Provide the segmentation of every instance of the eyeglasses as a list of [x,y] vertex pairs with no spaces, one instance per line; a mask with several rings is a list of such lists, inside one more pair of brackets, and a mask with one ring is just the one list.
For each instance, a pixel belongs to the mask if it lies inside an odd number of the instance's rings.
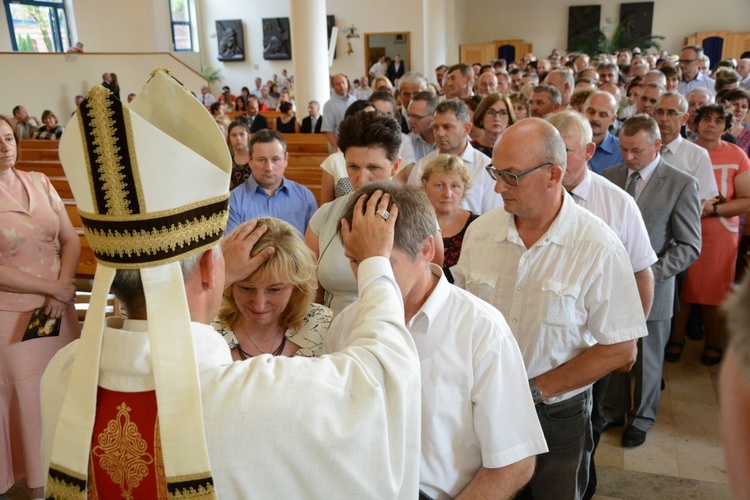
[[659,108],[655,110],[654,115],[657,116],[662,117],[666,115],[670,118],[675,118],[679,116],[684,115],[685,113],[677,111],[678,110],[666,110]]
[[433,116],[433,113],[429,113],[424,115],[419,115],[407,112],[406,114],[408,119],[413,119],[416,121],[420,120],[429,116]]
[[694,59],[680,59],[679,58],[678,63],[686,65],[686,64],[690,64],[692,62],[700,60],[697,58]]
[[485,111],[486,116],[493,117],[497,115],[501,117],[505,117],[508,116],[508,112],[504,109],[500,110],[496,110],[492,108],[490,108]]
[[522,177],[536,170],[553,165],[551,162],[546,162],[517,174],[506,171],[501,171],[497,169],[492,165],[484,167],[493,180],[497,180],[499,176],[507,184],[513,186],[518,186],[519,180]]

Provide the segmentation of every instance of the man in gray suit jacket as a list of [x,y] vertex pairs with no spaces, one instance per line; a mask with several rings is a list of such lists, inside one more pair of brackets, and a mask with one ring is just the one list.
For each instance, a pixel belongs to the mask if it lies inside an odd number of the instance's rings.
[[661,145],[660,132],[656,121],[648,115],[640,114],[630,118],[624,123],[620,135],[620,145],[624,163],[606,169],[602,175],[634,196],[642,213],[652,246],[659,259],[652,267],[655,283],[653,304],[647,322],[648,336],[640,339],[637,361],[633,368],[636,378],[632,408],[630,393],[630,373],[613,373],[604,406],[605,419],[614,424],[622,423],[627,411],[628,423],[621,442],[626,447],[640,446],[645,440],[647,431],[654,425],[659,403],[664,349],[669,337],[670,321],[674,311],[675,275],[683,271],[698,258],[701,246],[701,205],[696,179],[665,162],[659,153]]

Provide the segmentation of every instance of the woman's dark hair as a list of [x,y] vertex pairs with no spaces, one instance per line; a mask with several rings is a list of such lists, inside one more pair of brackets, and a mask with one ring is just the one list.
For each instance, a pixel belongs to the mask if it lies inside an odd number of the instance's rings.
[[338,145],[343,154],[349,147],[363,147],[368,148],[377,147],[384,150],[389,161],[393,163],[398,156],[401,140],[401,130],[399,124],[393,117],[374,111],[356,113],[345,118],[339,126]]
[[291,109],[292,111],[293,107],[292,103],[285,101],[279,105],[279,106],[278,110],[282,113],[287,114]]
[[731,129],[734,123],[734,116],[729,106],[722,104],[708,104],[710,105],[705,105],[699,108],[694,123],[698,126],[699,122],[705,117],[711,115],[716,115],[725,120],[725,131]]
[[368,100],[357,100],[348,107],[345,112],[344,118],[346,118],[362,111],[368,107],[374,107],[372,103]]
[[241,95],[236,97],[235,104],[235,111],[246,111],[247,109],[246,103],[244,98]]
[[232,129],[236,127],[243,127],[249,135],[250,133],[250,126],[247,122],[247,121],[238,117],[239,118],[231,122],[227,128],[227,136],[230,134]]

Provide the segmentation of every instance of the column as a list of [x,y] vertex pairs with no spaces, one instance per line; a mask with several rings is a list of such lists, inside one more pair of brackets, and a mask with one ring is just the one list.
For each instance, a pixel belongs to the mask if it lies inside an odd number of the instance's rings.
[[330,97],[329,71],[327,51],[326,6],[325,0],[290,0],[290,24],[292,48],[293,72],[295,80],[295,100],[299,121],[306,115],[307,103],[311,100],[317,100],[322,106]]
[[446,63],[446,33],[447,29],[446,16],[447,4],[446,0],[423,0],[423,48],[424,74],[430,82],[435,82],[435,75],[434,71],[437,66]]

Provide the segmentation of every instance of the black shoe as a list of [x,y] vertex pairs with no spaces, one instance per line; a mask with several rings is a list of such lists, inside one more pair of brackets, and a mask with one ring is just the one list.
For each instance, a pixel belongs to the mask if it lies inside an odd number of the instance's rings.
[[624,421],[618,421],[620,422],[605,420],[607,419],[601,419],[600,424],[599,422],[600,433],[602,433],[611,428],[619,427],[624,425]]
[[647,433],[631,425],[629,425],[625,430],[622,437],[622,446],[630,448],[631,447],[636,447],[641,445],[645,442]]

